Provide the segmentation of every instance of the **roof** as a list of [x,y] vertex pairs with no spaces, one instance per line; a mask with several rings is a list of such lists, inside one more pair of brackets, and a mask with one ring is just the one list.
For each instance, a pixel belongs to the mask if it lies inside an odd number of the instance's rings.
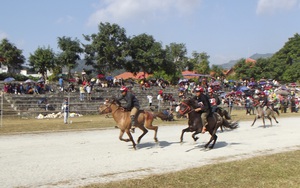
[[143,79],[144,77],[147,78],[150,76],[148,73],[143,74],[145,73],[143,72],[138,72],[135,76],[133,73],[129,72],[125,72],[120,74],[116,76],[114,76],[118,79],[130,79],[128,78],[137,79]]

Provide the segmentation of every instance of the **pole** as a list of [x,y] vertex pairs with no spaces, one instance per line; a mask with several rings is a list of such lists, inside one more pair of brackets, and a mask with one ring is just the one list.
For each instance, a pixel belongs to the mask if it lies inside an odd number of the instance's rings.
[[3,104],[4,98],[3,100],[4,95],[2,91],[1,94],[1,125],[0,125],[2,129],[3,125]]

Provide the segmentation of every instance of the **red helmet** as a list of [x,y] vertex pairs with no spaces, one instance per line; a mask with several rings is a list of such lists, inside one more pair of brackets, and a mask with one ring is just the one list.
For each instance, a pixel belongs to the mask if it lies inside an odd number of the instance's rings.
[[198,87],[194,90],[197,92],[204,92],[204,91],[203,87]]
[[125,92],[123,91],[127,92],[128,90],[128,88],[124,86],[123,85],[120,89],[121,92]]
[[260,95],[264,95],[265,97],[265,92],[261,91],[260,94]]

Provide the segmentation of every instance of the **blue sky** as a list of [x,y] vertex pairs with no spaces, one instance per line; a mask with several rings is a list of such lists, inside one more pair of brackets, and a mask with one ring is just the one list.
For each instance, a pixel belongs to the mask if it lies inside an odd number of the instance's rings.
[[274,53],[283,47],[284,43],[296,33],[300,33],[300,0],[3,0],[1,4],[0,19],[0,39],[6,38],[24,52],[26,58],[39,47],[50,47],[57,53],[57,37],[66,36],[78,39],[85,44],[81,34],[92,34],[98,32],[98,23],[103,22],[116,23],[125,29],[128,36],[138,35],[144,33],[151,35],[164,46],[173,42],[186,44],[189,56],[194,51],[207,53],[210,57],[210,64],[222,64],[234,59],[246,58],[256,53]]

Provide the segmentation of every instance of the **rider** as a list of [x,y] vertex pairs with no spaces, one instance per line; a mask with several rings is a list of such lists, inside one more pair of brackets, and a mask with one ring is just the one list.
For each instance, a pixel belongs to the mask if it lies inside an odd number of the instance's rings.
[[208,90],[208,95],[212,110],[212,112],[216,112],[216,109],[217,111],[218,106],[221,102],[218,96],[215,94],[214,93],[213,89],[209,87]]
[[119,101],[123,99],[127,102],[127,104],[124,108],[129,111],[130,111],[131,124],[132,128],[132,132],[134,132],[135,121],[135,117],[139,109],[140,108],[138,99],[136,97],[133,93],[129,92],[128,93],[128,88],[124,86],[123,85],[120,89],[121,93],[121,97],[117,99]]
[[207,118],[211,111],[211,106],[209,100],[209,98],[204,93],[204,88],[202,87],[198,87],[195,89],[196,95],[194,98],[198,103],[199,105],[199,107],[195,109],[196,112],[200,112],[203,126],[202,133],[205,133],[206,131],[206,127],[208,124]]
[[267,109],[269,104],[268,99],[268,98],[265,93],[266,92],[261,91],[260,94],[259,99],[260,105],[263,109],[263,111],[267,111],[265,110]]

